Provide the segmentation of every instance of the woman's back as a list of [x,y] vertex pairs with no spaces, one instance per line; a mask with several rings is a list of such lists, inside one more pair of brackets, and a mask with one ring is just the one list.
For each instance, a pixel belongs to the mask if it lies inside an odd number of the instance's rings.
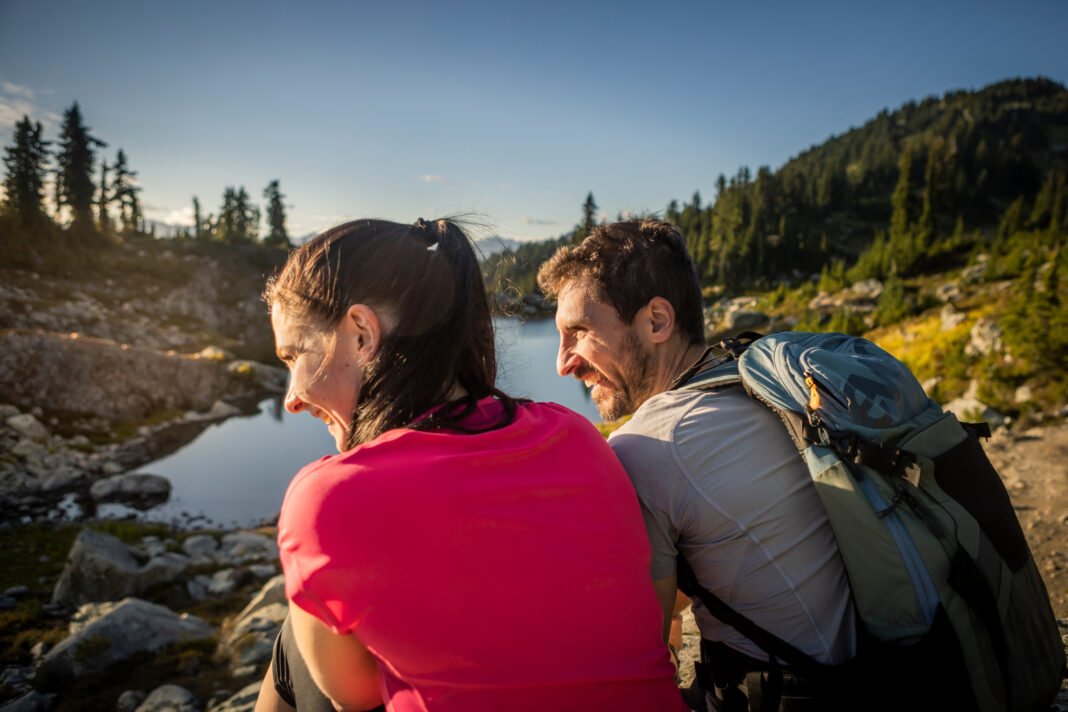
[[[384,697],[397,710],[685,709],[674,685],[667,650],[660,637],[660,611],[649,578],[649,548],[635,494],[626,475],[599,433],[583,418],[555,404],[524,403],[508,426],[475,434],[394,429],[355,449],[308,466],[291,483],[279,522],[279,537],[289,599],[340,634],[354,633],[378,659]],[[502,405],[486,397],[463,424],[473,427],[497,421]]]

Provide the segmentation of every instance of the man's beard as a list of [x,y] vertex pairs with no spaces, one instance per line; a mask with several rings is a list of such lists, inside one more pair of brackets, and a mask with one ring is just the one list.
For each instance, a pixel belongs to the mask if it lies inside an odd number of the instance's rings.
[[621,366],[619,372],[608,375],[589,366],[585,373],[597,373],[610,388],[597,388],[594,403],[601,417],[608,422],[633,413],[651,394],[654,375],[652,355],[643,349],[638,339],[632,332],[628,331],[622,344],[619,362]]

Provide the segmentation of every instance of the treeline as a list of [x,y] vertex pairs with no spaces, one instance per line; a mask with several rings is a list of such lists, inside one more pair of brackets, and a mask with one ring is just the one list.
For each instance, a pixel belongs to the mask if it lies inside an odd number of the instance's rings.
[[977,92],[957,92],[908,103],[892,114],[885,110],[863,126],[808,150],[775,172],[763,166],[754,179],[745,167],[729,180],[720,175],[714,202],[703,206],[698,195],[687,205],[669,204],[665,217],[680,223],[703,282],[733,289],[768,288],[783,280],[821,271],[831,258],[852,262],[868,246],[880,238],[904,249],[903,235],[909,233],[911,245],[896,259],[899,272],[922,266],[922,248],[956,233],[960,224],[967,229],[995,224],[1005,207],[1025,195],[1028,199],[1066,170],[1068,156],[1068,89],[1046,79],[1004,81]]
[[[1045,78],[1005,81],[976,92],[961,91],[908,103],[892,113],[885,109],[865,125],[806,150],[777,171],[762,166],[755,174],[744,166],[732,177],[719,176],[711,203],[696,192],[688,202],[672,201],[661,216],[680,225],[704,285],[729,293],[771,289],[780,284],[807,280],[812,274],[835,274],[839,279],[902,276],[943,266],[968,250],[975,240],[994,231],[1003,239],[1025,226],[1048,226],[1054,214],[1063,215],[1063,181],[1068,169],[1068,89]],[[496,256],[486,273],[506,277],[515,290],[533,291],[534,258],[551,249],[529,245],[512,254]],[[583,221],[553,244],[586,234],[593,194],[583,206]]]
[[[120,242],[124,237],[156,235],[156,223],[145,218],[140,198],[141,189],[124,150],[120,147],[111,161],[101,155],[97,172],[98,153],[109,145],[92,134],[76,101],[65,111],[57,140],[45,140],[42,124],[25,116],[15,125],[12,143],[5,147],[4,197],[0,207],[0,261],[7,266],[41,265],[71,249],[102,247]],[[170,237],[236,244],[254,243],[288,249],[291,245],[287,231],[284,201],[277,179],[265,186],[267,229],[260,239],[261,210],[251,200],[245,188],[226,187],[217,214],[203,214],[198,197],[193,197],[194,225],[180,228]]]

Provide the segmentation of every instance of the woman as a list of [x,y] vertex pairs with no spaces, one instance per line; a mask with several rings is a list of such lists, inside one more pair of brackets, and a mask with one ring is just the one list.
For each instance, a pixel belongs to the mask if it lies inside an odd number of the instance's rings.
[[[288,486],[277,529],[291,618],[273,665],[305,663],[312,679],[337,709],[364,710],[383,703],[391,710],[684,710],[660,631],[659,609],[649,578],[649,549],[636,497],[624,472],[592,424],[561,406],[517,401],[494,388],[496,369],[491,313],[475,254],[464,232],[453,222],[419,220],[411,227],[372,219],[347,223],[322,234],[293,253],[266,291],[279,356],[292,373],[285,404],[291,412],[307,411],[325,422],[341,453],[306,466]],[[279,702],[267,683],[258,710]]]

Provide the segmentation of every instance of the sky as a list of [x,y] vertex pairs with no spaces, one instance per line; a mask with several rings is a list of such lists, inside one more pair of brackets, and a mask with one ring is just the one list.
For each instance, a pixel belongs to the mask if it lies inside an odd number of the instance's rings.
[[276,178],[286,198],[289,233],[299,237],[357,217],[378,217],[404,222],[465,212],[484,225],[483,232],[521,240],[560,236],[579,222],[586,195],[592,191],[603,218],[663,210],[670,200],[688,201],[696,190],[711,199],[718,174],[733,175],[740,166],[777,168],[805,149],[912,100],[1018,77],[1042,76],[1068,84],[1068,1],[968,2],[643,2],[362,2],[199,0],[0,0],[0,141],[10,146],[14,124],[26,113],[54,140],[64,110],[77,100],[91,133],[108,144],[99,154],[111,161],[121,147],[138,175],[146,217],[171,224],[192,224],[192,197],[197,195],[205,212],[217,212],[226,186],[243,186],[261,206],[263,187]]

